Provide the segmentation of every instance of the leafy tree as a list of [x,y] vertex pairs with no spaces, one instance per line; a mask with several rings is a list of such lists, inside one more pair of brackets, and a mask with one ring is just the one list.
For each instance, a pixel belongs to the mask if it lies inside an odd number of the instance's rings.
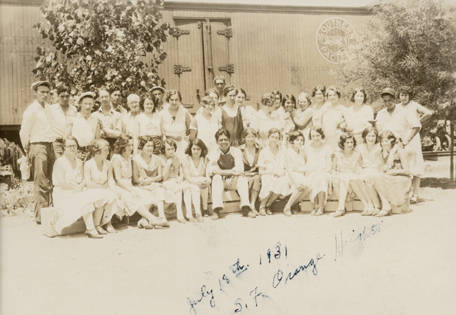
[[41,8],[43,21],[34,26],[47,41],[46,45],[37,47],[36,54],[36,64],[33,72],[37,78],[45,78],[57,86],[61,84],[74,88],[74,92],[93,90],[100,87],[104,87],[111,90],[118,89],[125,95],[131,92],[144,94],[155,84],[165,85],[164,80],[160,78],[157,72],[157,66],[167,57],[162,48],[162,43],[166,41],[171,29],[169,24],[161,22],[162,17],[160,10],[164,0],[58,0],[45,3]]
[[345,58],[340,69],[339,74],[348,86],[361,85],[367,89],[371,95],[378,96],[378,92],[384,87],[389,86],[397,87],[403,85],[411,86],[415,92],[415,99],[422,104],[437,109],[442,104],[451,99],[456,80],[456,62],[455,58],[456,46],[456,10],[443,1],[434,0],[383,2],[372,7],[373,15],[365,31],[359,34],[359,40],[347,50]]

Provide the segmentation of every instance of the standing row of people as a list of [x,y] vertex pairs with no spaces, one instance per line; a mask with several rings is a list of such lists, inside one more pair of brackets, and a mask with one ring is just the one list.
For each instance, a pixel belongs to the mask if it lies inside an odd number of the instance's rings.
[[[132,172],[130,182],[138,184],[151,167],[160,165],[161,175],[154,173],[155,180],[146,185],[150,195],[171,197],[155,202],[161,219],[156,220],[143,212],[142,226],[160,226],[165,224],[162,202],[168,201],[176,204],[178,220],[183,223],[182,198],[188,212],[192,205],[197,209],[196,218],[200,220],[201,206],[198,189],[203,202],[203,211],[207,206],[207,192],[211,191],[213,208],[217,214],[223,207],[223,192],[225,188],[239,191],[243,213],[250,216],[268,213],[271,205],[278,197],[291,196],[284,211],[290,215],[292,205],[306,194],[305,178],[322,189],[311,189],[311,199],[315,204],[315,214],[323,213],[328,191],[335,187],[340,188],[342,195],[351,190],[356,192],[365,205],[365,213],[389,213],[388,207],[382,212],[377,210],[386,202],[375,203],[373,196],[381,197],[379,189],[370,181],[370,191],[365,190],[359,179],[353,181],[351,175],[340,176],[338,181],[345,184],[335,184],[334,171],[343,174],[345,169],[355,169],[344,158],[351,157],[353,162],[365,143],[363,132],[374,123],[381,136],[388,130],[394,137],[394,143],[389,150],[400,155],[404,169],[414,176],[413,187],[415,192],[411,199],[416,198],[422,167],[422,155],[415,143],[419,140],[420,119],[433,113],[410,99],[411,91],[403,88],[399,94],[402,103],[394,104],[395,92],[388,88],[381,93],[386,108],[379,112],[376,119],[371,107],[366,104],[367,96],[363,89],[356,89],[352,95],[353,104],[349,106],[340,104],[340,92],[335,88],[315,87],[311,93],[302,92],[297,98],[275,91],[263,95],[259,109],[244,104],[247,94],[243,89],[228,87],[208,91],[194,117],[183,107],[180,91],[170,90],[164,97],[164,89],[157,87],[142,100],[135,93],[127,97],[128,111],[110,101],[116,97],[104,90],[99,91],[100,109],[93,112],[95,95],[89,92],[82,94],[78,100],[79,112],[68,104],[68,89],[58,89],[60,104],[46,105],[46,98],[51,84],[41,80],[32,86],[38,98],[26,111],[21,129],[21,140],[33,163],[37,205],[36,220],[40,222],[39,207],[49,205],[49,193],[52,188],[50,178],[54,156],[62,155],[64,140],[73,137],[80,149],[82,162],[89,163],[89,150],[96,139],[104,139],[109,152],[107,158],[112,165],[114,183],[124,173],[128,182],[128,157],[120,158],[122,154],[111,155],[116,144],[127,136],[131,139]],[[144,139],[148,139],[147,148],[154,147],[149,161],[144,152]],[[293,141],[306,143],[307,150],[301,149]],[[201,151],[201,157],[192,157],[192,150]],[[340,200],[338,214],[342,214],[343,197]],[[268,174],[268,167],[276,164],[288,167],[273,167]],[[258,195],[260,200],[258,211],[255,203]],[[353,154],[349,152],[357,143],[358,147]],[[320,140],[324,149],[317,149]]]

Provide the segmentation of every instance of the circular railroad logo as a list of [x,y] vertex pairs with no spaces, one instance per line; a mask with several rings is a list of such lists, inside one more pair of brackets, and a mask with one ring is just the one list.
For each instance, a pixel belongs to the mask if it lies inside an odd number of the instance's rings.
[[317,30],[316,37],[316,44],[319,52],[328,62],[336,64],[340,63],[343,53],[350,44],[356,40],[355,32],[352,26],[345,20],[336,16],[335,18],[330,18],[322,22]]

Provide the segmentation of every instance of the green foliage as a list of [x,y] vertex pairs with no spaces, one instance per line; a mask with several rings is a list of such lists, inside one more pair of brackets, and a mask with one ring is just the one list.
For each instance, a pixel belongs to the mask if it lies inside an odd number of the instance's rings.
[[160,22],[162,18],[160,10],[164,0],[61,0],[51,1],[41,7],[43,22],[39,23],[34,26],[49,43],[45,46],[37,47],[36,56],[36,64],[33,72],[37,78],[45,78],[55,85],[65,84],[79,92],[104,87],[111,90],[118,89],[125,95],[131,92],[144,94],[155,84],[165,85],[164,80],[160,79],[157,72],[157,67],[166,57],[166,53],[162,48],[162,43],[166,41],[171,27],[166,23]]
[[435,109],[451,98],[456,81],[455,75],[456,71],[456,10],[438,0],[420,0],[418,1],[397,1],[388,3],[384,2],[372,7],[373,15],[366,30],[358,35],[360,40],[347,51],[339,73],[347,85],[362,85],[369,91],[371,95],[378,96],[378,91],[387,86],[398,87],[402,85],[411,86],[415,92],[415,99],[422,104]]

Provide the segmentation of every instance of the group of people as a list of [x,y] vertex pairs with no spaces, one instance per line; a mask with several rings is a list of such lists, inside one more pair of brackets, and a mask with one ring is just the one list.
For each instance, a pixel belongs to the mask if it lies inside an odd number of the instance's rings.
[[[386,216],[396,210],[409,211],[408,203],[417,201],[420,179],[424,171],[420,135],[421,121],[433,112],[412,100],[412,90],[402,86],[397,93],[390,87],[380,92],[385,107],[376,114],[367,103],[367,95],[364,89],[355,89],[348,104],[342,104],[340,91],[335,87],[316,86],[311,93],[303,92],[297,96],[276,91],[264,94],[258,107],[244,104],[248,94],[242,89],[227,85],[224,77],[215,77],[215,87],[206,92],[194,117],[183,106],[181,92],[156,86],[142,98],[134,93],[127,96],[127,109],[120,103],[120,91],[98,90],[98,96],[91,92],[81,93],[74,107],[69,104],[69,89],[64,87],[57,87],[58,103],[48,104],[51,85],[46,81],[35,82],[32,86],[37,98],[25,111],[20,133],[22,144],[32,164],[35,184],[35,217],[38,224],[41,220],[40,208],[53,204],[59,214],[54,226],[58,233],[82,217],[90,237],[101,238],[103,234],[116,231],[111,222],[114,215],[121,217],[139,213],[138,228],[169,228],[165,210],[166,205],[174,203],[178,222],[201,222],[204,213],[216,220],[224,209],[224,191],[238,191],[241,214],[252,218],[271,213],[271,206],[278,199],[288,199],[283,209],[284,215],[292,215],[292,210],[301,200],[308,199],[314,204],[312,215],[324,214],[328,196],[335,194],[338,199],[338,208],[334,216],[344,215],[346,199],[355,193],[364,206],[363,215]],[[100,108],[94,111],[95,100],[99,102]],[[153,207],[157,209],[157,216],[152,211]]]

